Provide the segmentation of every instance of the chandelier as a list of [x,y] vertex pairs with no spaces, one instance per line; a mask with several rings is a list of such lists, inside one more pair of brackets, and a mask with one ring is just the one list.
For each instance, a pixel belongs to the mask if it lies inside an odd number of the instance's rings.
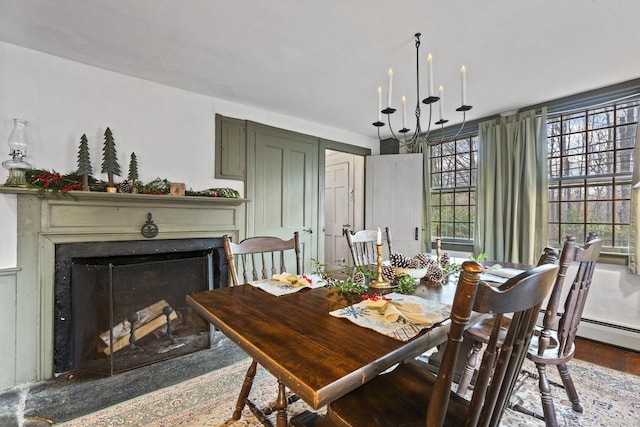
[[[392,105],[392,88],[393,72],[390,68],[388,72],[387,101],[387,107],[382,110],[382,86],[377,88],[377,119],[372,125],[377,127],[379,142],[383,141],[379,130],[386,125],[382,120],[382,114],[386,115],[392,137],[406,147],[410,152],[420,148],[420,142],[426,141],[431,128],[433,104],[438,103],[439,109],[439,119],[433,124],[441,126],[444,130],[444,124],[450,121],[443,117],[443,94],[444,88],[440,84],[437,97],[433,89],[433,80],[432,57],[430,53],[427,58],[428,72],[428,96],[421,102],[429,106],[429,117],[427,129],[423,132],[421,124],[420,85],[420,68],[419,53],[421,33],[415,33],[416,61],[416,103],[415,112],[416,124],[412,134],[411,129],[407,128],[406,97],[401,98],[402,127],[396,132],[403,136],[398,137],[391,126],[391,115],[397,111]],[[463,113],[463,120],[460,128],[454,138],[458,136],[466,123],[466,112],[472,109],[472,106],[467,104],[466,93],[466,69],[464,64],[461,69],[461,106],[455,110]]]

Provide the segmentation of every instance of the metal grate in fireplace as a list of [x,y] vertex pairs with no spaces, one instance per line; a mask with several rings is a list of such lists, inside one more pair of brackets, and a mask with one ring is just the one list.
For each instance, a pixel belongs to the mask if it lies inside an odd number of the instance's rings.
[[218,287],[226,286],[227,270],[221,238],[145,241],[74,243],[56,245],[55,303],[55,339],[54,366],[56,374],[72,371],[104,375],[110,375],[207,348],[210,344],[210,329],[207,322],[191,311],[184,298],[189,293]]

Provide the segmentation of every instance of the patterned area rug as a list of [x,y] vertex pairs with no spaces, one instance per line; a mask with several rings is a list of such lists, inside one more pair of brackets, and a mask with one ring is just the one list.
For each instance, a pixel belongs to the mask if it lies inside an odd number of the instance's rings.
[[[63,424],[64,427],[151,426],[163,427],[183,426],[202,427],[206,426],[221,427],[260,426],[259,422],[246,407],[240,421],[234,422],[229,420],[249,361],[247,360],[171,387],[154,392]],[[619,372],[574,359],[570,364],[570,369],[584,409],[582,414],[574,413],[563,389],[553,386],[555,408],[560,426],[640,426],[640,377]],[[277,391],[276,380],[260,367],[251,394],[252,400],[260,404],[273,403]],[[542,413],[536,380],[522,374],[522,379],[514,396],[516,401],[534,412]],[[531,426],[544,426],[544,422],[534,417],[507,409],[500,426],[518,427]],[[299,401],[288,407],[292,416],[308,409],[303,402]],[[551,380],[559,383],[560,379],[555,369],[549,369]],[[534,365],[527,360],[523,368],[530,372],[536,372]],[[275,415],[270,416],[275,425]]]

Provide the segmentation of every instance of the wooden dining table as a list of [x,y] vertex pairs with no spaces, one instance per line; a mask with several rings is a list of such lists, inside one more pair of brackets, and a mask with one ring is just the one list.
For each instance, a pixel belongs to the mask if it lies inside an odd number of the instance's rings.
[[[292,294],[276,297],[250,284],[194,293],[187,296],[187,301],[190,306],[274,376],[277,380],[314,409],[318,409],[357,388],[397,363],[413,358],[446,341],[450,323],[448,319],[440,324],[421,331],[417,336],[405,342],[389,337],[345,319],[332,316],[330,312],[360,302],[362,297],[354,294],[346,295],[333,288],[304,289]],[[416,290],[417,295],[451,304],[455,290],[455,282],[439,286],[422,285]],[[277,424],[281,427],[287,425],[286,404],[278,409]],[[278,402],[286,402],[285,396],[279,396]],[[284,387],[280,387],[280,393],[284,393]]]

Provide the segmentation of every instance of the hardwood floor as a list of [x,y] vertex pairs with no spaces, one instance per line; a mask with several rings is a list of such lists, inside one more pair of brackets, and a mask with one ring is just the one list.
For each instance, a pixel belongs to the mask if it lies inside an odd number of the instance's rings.
[[635,375],[640,375],[640,352],[636,352],[629,350],[578,337],[575,341],[576,349],[574,357],[595,364]]

